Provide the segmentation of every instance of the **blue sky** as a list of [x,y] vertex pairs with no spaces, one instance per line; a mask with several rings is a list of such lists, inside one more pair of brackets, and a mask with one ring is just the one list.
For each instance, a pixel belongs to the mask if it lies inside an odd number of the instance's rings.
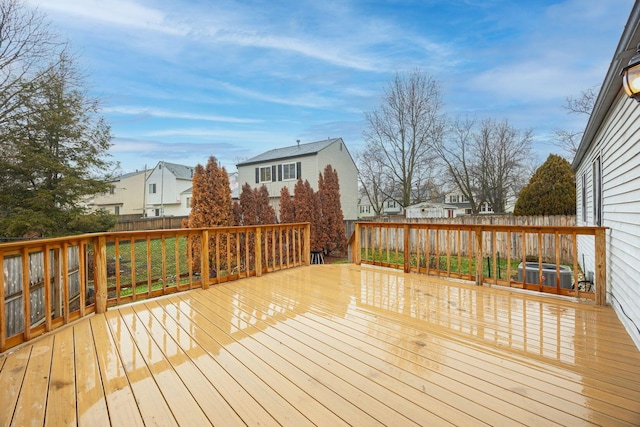
[[516,128],[534,130],[536,153],[542,162],[549,152],[561,153],[553,138],[552,129],[583,129],[587,118],[569,115],[561,108],[566,97],[601,84],[634,1],[630,0],[503,1],[499,0],[338,0],[238,0],[27,0],[47,16],[60,36],[69,40],[87,74],[91,92],[103,100],[103,113],[112,127],[114,138],[111,153],[124,173],[153,166],[161,160],[193,166],[214,155],[232,172],[237,162],[272,148],[342,136],[352,153],[363,148],[364,113],[378,107],[383,89],[396,73],[422,69],[440,81],[446,112],[452,116],[469,114],[478,118],[508,119]]

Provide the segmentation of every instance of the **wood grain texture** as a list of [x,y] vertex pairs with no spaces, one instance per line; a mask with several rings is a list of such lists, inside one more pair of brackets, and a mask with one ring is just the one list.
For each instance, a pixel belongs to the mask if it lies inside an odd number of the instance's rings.
[[0,425],[292,425],[604,425],[631,426],[640,424],[640,354],[610,307],[600,307],[559,297],[469,284],[383,268],[352,265],[313,265],[276,272],[110,309],[105,314],[90,316],[32,341],[0,357]]

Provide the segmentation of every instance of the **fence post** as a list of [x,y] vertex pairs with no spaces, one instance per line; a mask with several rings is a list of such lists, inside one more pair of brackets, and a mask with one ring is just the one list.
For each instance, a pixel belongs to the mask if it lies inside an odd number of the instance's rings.
[[596,293],[595,297],[596,301],[596,305],[602,306],[606,305],[606,237],[605,228],[598,228],[595,232],[595,273]]
[[404,272],[409,274],[410,270],[410,231],[409,224],[405,223],[403,227],[404,239]]
[[203,289],[209,289],[209,284],[210,271],[209,260],[210,255],[209,252],[209,230],[203,230],[201,240],[202,238],[201,247],[201,280]]
[[476,253],[476,285],[481,286],[483,283],[483,242],[482,229],[480,226],[476,226],[475,229],[476,243],[475,247]]
[[[107,270],[106,247],[106,238],[103,234],[94,238],[94,289],[95,295],[96,313],[99,314],[106,312],[107,308],[107,289],[108,285],[107,280]],[[84,249],[88,246],[84,245]]]
[[259,277],[262,275],[262,228],[257,226],[255,232],[256,236],[255,247],[255,260],[256,276]]

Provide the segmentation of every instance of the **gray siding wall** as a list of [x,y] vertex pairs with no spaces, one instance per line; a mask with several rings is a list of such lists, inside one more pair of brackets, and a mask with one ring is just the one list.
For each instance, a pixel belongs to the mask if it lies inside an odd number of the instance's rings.
[[275,165],[277,170],[278,165],[289,163],[301,162],[301,177],[303,181],[307,179],[315,192],[318,188],[318,176],[329,163],[338,173],[341,197],[341,206],[345,220],[357,220],[358,184],[358,174],[356,166],[344,143],[339,140],[320,151],[317,155],[312,155],[290,159],[269,161],[261,163],[242,166],[238,167],[238,182],[240,195],[242,185],[248,183],[254,188],[265,184],[270,196],[270,203],[275,209],[278,215],[280,192],[284,185],[288,187],[291,195],[293,195],[296,179],[260,183],[256,183],[255,174],[255,169]]
[[[593,163],[600,155],[602,166],[602,225],[608,227],[607,236],[607,282],[608,286],[607,301],[613,306],[622,322],[636,344],[640,349],[640,256],[640,104],[628,98],[621,93],[616,100],[577,170],[577,215],[578,225],[594,225],[594,184]],[[579,243],[580,254],[584,256],[587,269],[593,271],[594,260],[592,240],[581,239]],[[582,192],[583,174],[586,182],[586,221],[583,221]]]

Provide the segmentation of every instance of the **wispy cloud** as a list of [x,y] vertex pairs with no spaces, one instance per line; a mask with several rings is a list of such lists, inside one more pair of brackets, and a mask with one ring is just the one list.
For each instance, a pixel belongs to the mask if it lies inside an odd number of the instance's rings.
[[229,123],[261,123],[265,121],[261,119],[256,119],[242,118],[204,114],[181,112],[170,111],[149,107],[127,106],[116,106],[112,107],[107,107],[103,109],[103,112],[117,115],[124,115],[147,116],[159,118],[180,119],[200,121],[222,122]]
[[264,92],[246,88],[227,82],[216,82],[219,86],[232,93],[239,96],[271,103],[292,106],[315,108],[326,108],[330,106],[335,106],[335,100],[326,97],[311,93],[303,93],[297,92],[291,96],[276,96]]
[[128,0],[73,0],[39,1],[31,0],[44,10],[57,12],[86,20],[102,22],[115,25],[150,30],[175,35],[185,35],[188,31],[187,27],[178,24],[174,21],[169,21],[166,13],[159,9],[145,6],[136,1]]

